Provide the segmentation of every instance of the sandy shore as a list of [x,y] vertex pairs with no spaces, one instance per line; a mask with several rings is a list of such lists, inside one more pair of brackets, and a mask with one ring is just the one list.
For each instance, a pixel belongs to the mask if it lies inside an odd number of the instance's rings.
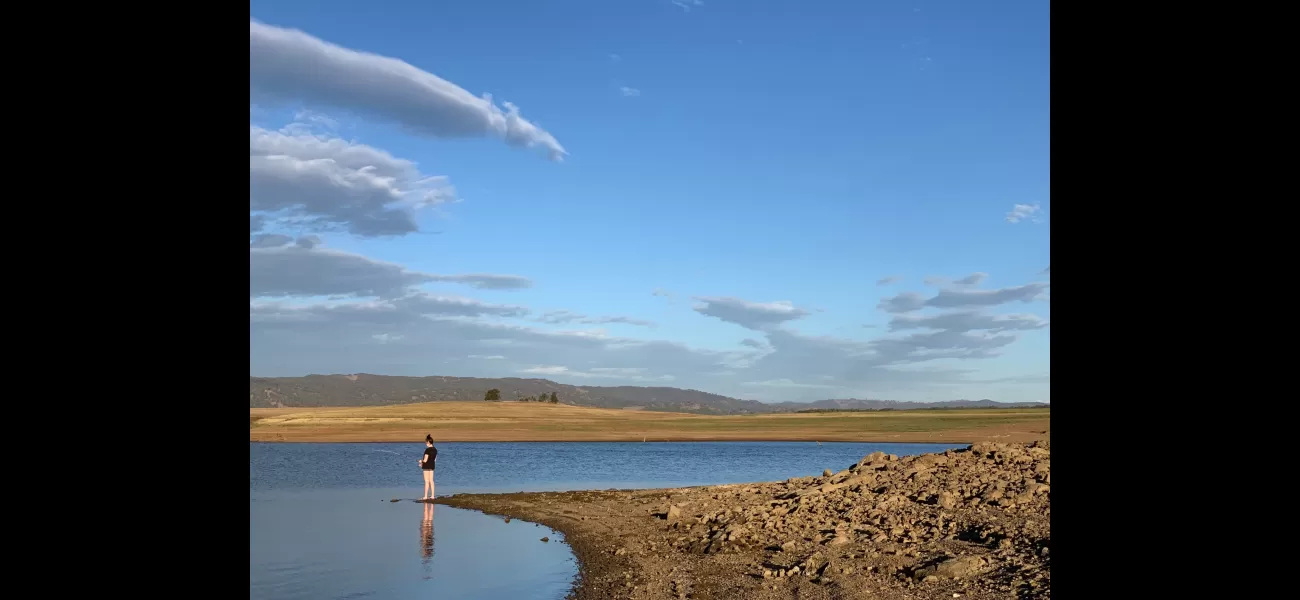
[[549,441],[554,442],[617,441],[624,442],[702,441],[812,441],[969,443],[984,441],[1016,442],[1037,440],[1050,432],[1050,409],[999,409],[937,410],[713,416],[658,412],[619,410],[533,403],[438,402],[430,403],[369,407],[250,409],[250,442],[419,442],[427,433],[442,442],[478,441],[495,442]]
[[438,499],[438,503],[540,523],[564,533],[581,565],[581,580],[574,592],[575,599],[807,599],[1050,598],[1050,441],[1027,444],[980,443],[968,449],[904,458],[876,453],[838,472],[779,482],[652,490],[501,494],[463,494]]

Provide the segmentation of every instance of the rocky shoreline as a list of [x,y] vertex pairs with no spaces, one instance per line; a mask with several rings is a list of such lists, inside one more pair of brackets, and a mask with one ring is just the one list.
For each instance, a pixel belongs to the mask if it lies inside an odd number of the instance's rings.
[[789,599],[1050,598],[1050,441],[1025,444],[978,443],[966,449],[902,458],[877,452],[842,470],[779,482],[665,489],[501,494],[462,494],[437,499],[437,503],[540,523],[564,533],[581,566],[573,599]]

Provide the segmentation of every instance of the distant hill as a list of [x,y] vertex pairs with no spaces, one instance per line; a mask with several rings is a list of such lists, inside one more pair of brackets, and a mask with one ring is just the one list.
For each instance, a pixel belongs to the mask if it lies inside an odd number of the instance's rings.
[[575,386],[557,383],[546,379],[445,377],[441,376],[412,377],[354,374],[350,375],[311,375],[304,377],[250,378],[250,408],[355,406],[369,406],[440,401],[483,401],[486,390],[494,388],[500,390],[503,402],[555,392],[561,403],[593,407],[710,414],[747,414],[822,409],[868,410],[955,407],[971,408],[1039,406],[1032,403],[998,403],[990,400],[937,402],[933,403],[846,399],[799,403],[795,402],[769,403],[737,399],[701,391],[668,387],[603,386]]
[[764,403],[736,399],[700,391],[666,387],[631,387],[572,386],[542,379],[504,378],[499,379],[432,376],[428,377],[409,377],[357,374],[353,375],[311,375],[304,377],[266,378],[250,377],[250,407],[299,407],[366,406],[441,401],[483,401],[486,390],[499,389],[503,402],[555,392],[560,403],[594,407],[714,414],[740,414],[770,411]]
[[987,399],[975,400],[961,400],[926,402],[914,402],[881,400],[831,399],[812,402],[786,402],[769,404],[775,411],[838,410],[898,410],[944,408],[1020,408],[1045,407],[1049,404],[1032,402],[1016,403],[1004,403]]

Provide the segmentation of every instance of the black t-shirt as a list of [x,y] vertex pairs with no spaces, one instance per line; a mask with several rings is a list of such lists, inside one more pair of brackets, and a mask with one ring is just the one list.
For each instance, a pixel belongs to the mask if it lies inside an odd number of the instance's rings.
[[435,447],[430,446],[426,448],[424,453],[425,459],[424,463],[421,466],[422,469],[430,470],[434,470],[437,452]]

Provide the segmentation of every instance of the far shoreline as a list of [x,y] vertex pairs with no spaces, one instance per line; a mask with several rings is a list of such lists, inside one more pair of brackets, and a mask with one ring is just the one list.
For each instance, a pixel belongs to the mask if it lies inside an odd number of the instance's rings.
[[[617,439],[458,439],[442,438],[435,441],[441,443],[617,443],[621,444],[660,443],[797,443],[849,444],[854,443],[883,444],[949,444],[968,445],[989,441],[1001,441],[997,439],[936,439],[932,438],[920,439],[821,439],[817,440],[805,439],[783,439],[761,438],[748,439],[734,438],[700,439],[665,439],[647,440]],[[423,443],[423,440],[403,437],[402,439],[348,440],[330,439],[328,435],[317,439],[296,439],[290,440],[250,439],[250,443],[282,444],[311,443],[368,444],[393,443]]]
[[631,443],[672,442],[917,443],[969,444],[983,442],[1027,442],[1050,435],[1050,409],[989,409],[765,414],[761,415],[703,415],[648,411],[633,411],[531,403],[435,402],[386,406],[250,409],[250,442],[303,443],[372,443],[417,442],[429,435],[441,442],[608,442]]

